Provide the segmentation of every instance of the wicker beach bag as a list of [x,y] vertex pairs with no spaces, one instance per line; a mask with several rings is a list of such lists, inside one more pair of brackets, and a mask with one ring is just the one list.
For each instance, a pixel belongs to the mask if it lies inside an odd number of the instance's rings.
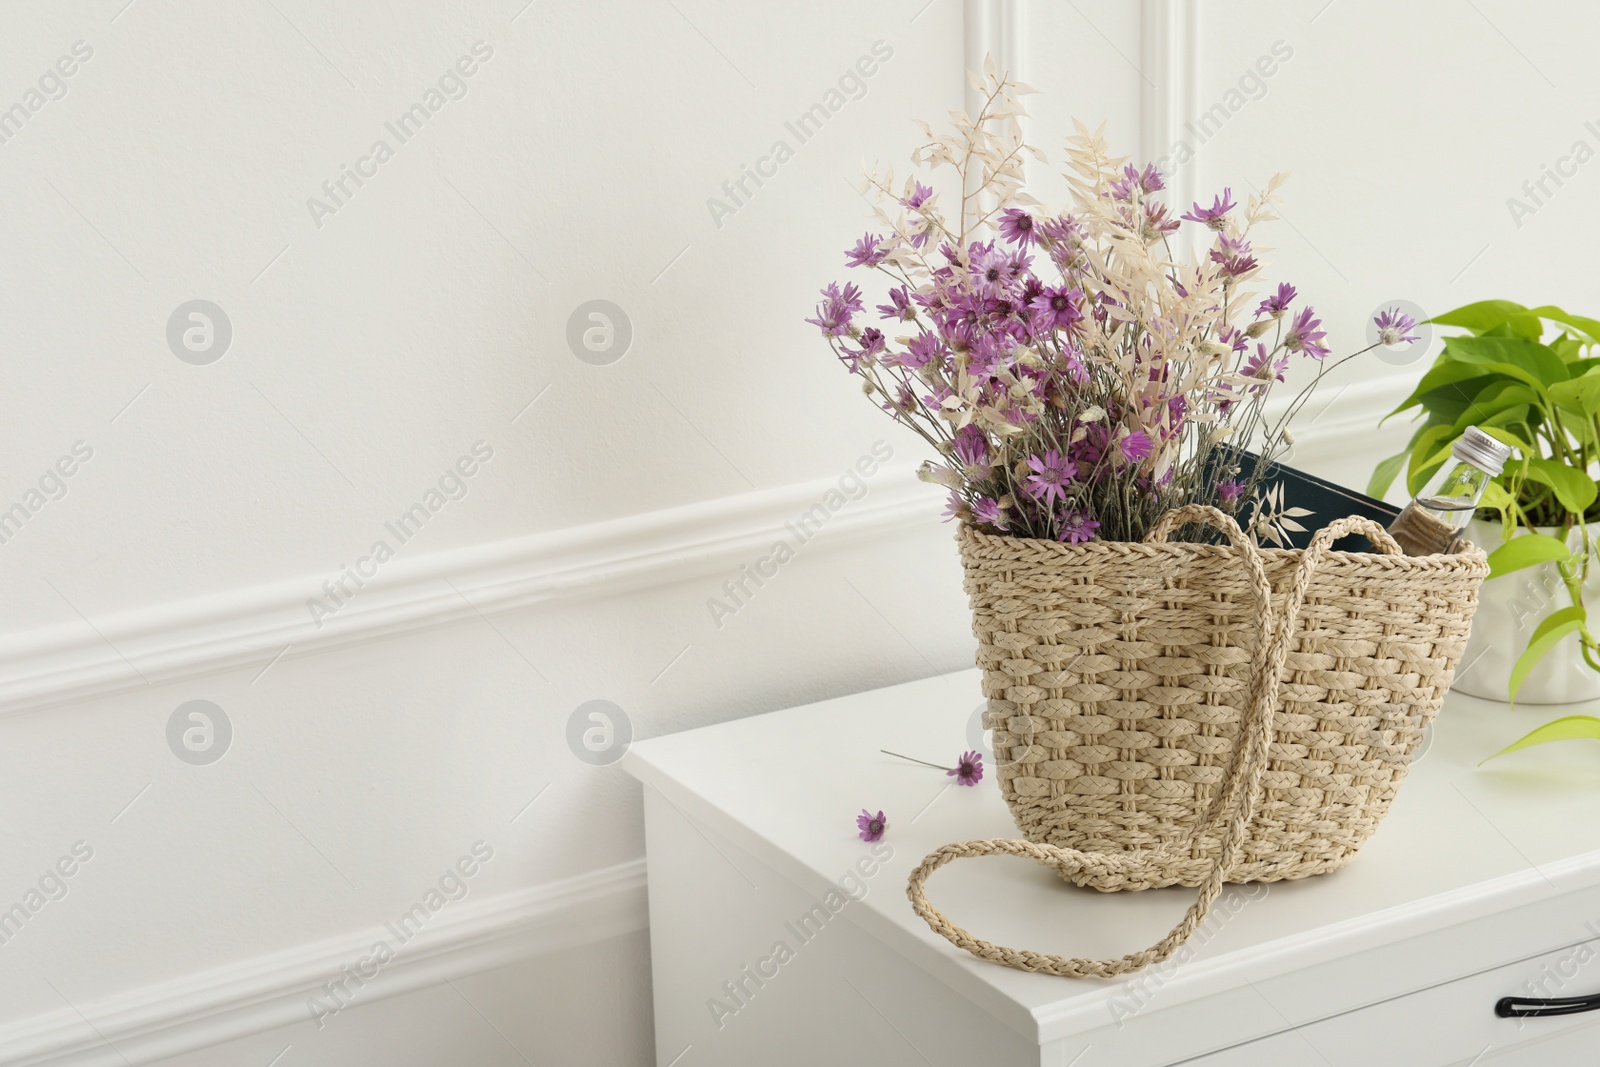
[[[1144,543],[1094,542],[1077,545],[988,535],[963,527],[959,539],[1001,789],[1025,840],[994,839],[952,844],[931,853],[911,875],[907,896],[932,929],[976,956],[1025,970],[1072,977],[1120,975],[1166,958],[1195,931],[1226,882],[1277,881],[1333,871],[1352,859],[1387,811],[1414,751],[1448,690],[1488,568],[1484,552],[1470,546],[1449,555],[1407,557],[1377,523],[1354,517],[1333,521],[1304,550],[1258,549],[1229,516],[1211,507],[1189,506],[1165,514]],[[1155,946],[1115,959],[1070,958],[996,946],[952,924],[928,902],[923,886],[931,873],[955,858],[1001,854],[1032,858],[1076,885],[1114,892],[1179,884],[1200,889],[1183,920]],[[1167,543],[1167,535],[1189,521],[1225,531],[1229,544]],[[1381,550],[1375,554],[1332,551],[1330,544],[1355,531]]]

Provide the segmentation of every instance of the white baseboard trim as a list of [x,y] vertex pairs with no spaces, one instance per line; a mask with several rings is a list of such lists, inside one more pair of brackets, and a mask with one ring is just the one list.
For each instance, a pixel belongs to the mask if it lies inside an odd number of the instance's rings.
[[[632,591],[709,575],[730,575],[787,536],[785,528],[837,486],[837,476],[505,541],[409,557],[401,553],[331,616],[314,621],[306,604],[327,576],[308,576],[196,598],[0,638],[0,713],[67,703],[206,673],[251,666],[264,668],[282,654],[290,657],[572,597]],[[865,479],[866,493],[833,513],[817,536],[822,544],[840,546],[868,534],[881,537],[911,526],[937,526],[943,493],[916,480],[909,463],[894,463]]]
[[[0,1026],[0,1062],[17,1067],[123,1067],[179,1055],[313,1019],[307,1001],[344,968],[369,955],[378,940],[395,943],[395,935],[381,927],[308,944],[124,994]],[[448,904],[350,999],[346,1010],[460,977],[648,928],[645,862],[640,859],[540,887]],[[341,1025],[337,1014],[322,1020],[327,1029]]]

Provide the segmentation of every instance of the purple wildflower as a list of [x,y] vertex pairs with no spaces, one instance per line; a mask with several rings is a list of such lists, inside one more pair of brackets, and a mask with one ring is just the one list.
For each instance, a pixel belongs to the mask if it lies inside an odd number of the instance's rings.
[[1238,278],[1248,274],[1259,266],[1258,262],[1253,256],[1247,255],[1229,257],[1221,263],[1223,271],[1231,277]]
[[1088,381],[1090,376],[1088,369],[1084,361],[1082,351],[1077,345],[1069,343],[1063,347],[1062,355],[1064,368],[1070,380],[1080,384]]
[[1076,475],[1076,464],[1070,459],[1061,455],[1056,449],[1049,449],[1043,458],[1033,455],[1028,458],[1027,465],[1034,473],[1026,479],[1026,488],[1030,495],[1048,505],[1057,500],[1064,501],[1066,497],[1065,488]]
[[1041,237],[1052,242],[1070,242],[1083,236],[1084,232],[1082,225],[1071,216],[1067,215],[1037,223],[1036,230]]
[[1032,258],[1019,248],[1009,253],[1007,262],[1010,284],[1022,280],[1027,276],[1031,266]]
[[1295,317],[1283,340],[1284,347],[1290,351],[1300,352],[1320,361],[1328,355],[1331,350],[1321,342],[1327,334],[1319,328],[1322,321],[1315,318],[1313,309],[1307,305]]
[[1045,287],[1043,282],[1034,274],[1028,273],[1023,276],[1018,302],[1023,309],[1042,293]]
[[977,522],[1003,530],[1006,526],[1002,508],[996,500],[988,497],[981,497],[972,503],[971,509],[973,517]]
[[1035,221],[1030,214],[1020,208],[1010,208],[1003,212],[997,228],[1003,239],[1012,244],[1025,247],[1035,240]]
[[1149,457],[1154,450],[1154,444],[1148,434],[1141,430],[1126,433],[1118,442],[1118,448],[1125,459],[1130,462],[1139,462]]
[[968,356],[968,370],[974,377],[992,377],[1003,370],[1010,354],[1009,346],[1003,344],[1003,339],[992,333],[983,333],[976,338],[974,346]]
[[1198,202],[1194,203],[1191,211],[1182,216],[1183,220],[1201,223],[1215,231],[1221,231],[1225,225],[1225,215],[1236,206],[1231,200],[1231,189],[1225,188],[1222,194],[1214,198],[1212,207],[1203,209]]
[[852,373],[860,373],[865,366],[871,366],[875,361],[876,357],[885,352],[886,342],[883,333],[872,326],[860,331],[859,341],[860,349],[852,349],[847,343],[842,345],[841,360],[847,363]]
[[908,368],[917,369],[927,365],[931,361],[942,361],[943,345],[935,334],[925,332],[910,340],[906,352],[899,355],[895,361],[899,364]]
[[1166,205],[1159,202],[1149,201],[1144,204],[1141,226],[1141,235],[1148,242],[1152,242],[1177,231],[1180,227],[1179,221],[1168,217]]
[[967,751],[962,754],[956,767],[947,770],[947,776],[955,777],[958,785],[967,786],[974,786],[983,778],[983,763],[981,754],[976,751]]
[[1280,283],[1275,294],[1262,301],[1258,306],[1255,312],[1256,317],[1265,314],[1277,317],[1284,313],[1295,298],[1297,294],[1295,287],[1288,283]]
[[1181,433],[1188,410],[1189,400],[1186,394],[1178,394],[1169,398],[1166,405],[1167,417],[1159,432],[1162,441],[1169,441],[1174,439]]
[[1262,384],[1254,387],[1258,390],[1266,390],[1272,381],[1282,382],[1289,363],[1287,355],[1275,360],[1271,359],[1264,345],[1257,342],[1256,353],[1247,360],[1241,372],[1247,377],[1256,379]]
[[983,293],[992,294],[1003,290],[1015,280],[1018,265],[1002,250],[996,249],[991,242],[987,244],[973,244],[970,254],[971,271]]
[[1402,343],[1409,344],[1416,342],[1420,337],[1409,332],[1416,326],[1416,320],[1402,313],[1397,307],[1382,312],[1374,318],[1374,324],[1377,328],[1380,342],[1386,346],[1392,347]]
[[962,518],[967,512],[967,507],[965,502],[957,491],[951,490],[948,496],[946,507],[942,515],[945,522]]
[[883,319],[891,319],[901,321],[913,321],[916,317],[916,312],[911,303],[910,295],[905,286],[892,288],[889,292],[890,304],[878,305],[877,310]]
[[1075,544],[1086,542],[1097,538],[1097,531],[1100,525],[1098,521],[1090,519],[1078,510],[1069,510],[1063,518],[1060,532],[1056,538],[1061,542]]
[[1256,268],[1259,264],[1251,254],[1251,243],[1241,238],[1234,238],[1222,233],[1218,240],[1217,246],[1210,251],[1210,259],[1221,266],[1224,272],[1233,277],[1237,278]]
[[837,283],[831,283],[821,291],[823,299],[817,306],[817,317],[804,320],[818,326],[826,336],[837,337],[845,335],[850,329],[852,315],[862,309],[861,290],[852,283],[847,283],[841,291]]
[[911,209],[919,209],[933,196],[933,189],[919,182],[914,182],[914,189],[912,195],[901,201],[904,206]]
[[1082,265],[1080,248],[1085,230],[1072,216],[1068,215],[1053,219],[1041,221],[1035,226],[1040,239],[1048,248],[1051,261],[1065,274],[1069,274]]
[[990,455],[988,440],[986,434],[975,426],[970,424],[959,429],[954,437],[953,448],[956,457],[968,467],[985,467],[989,465]]
[[1221,234],[1210,254],[1213,261],[1220,262],[1229,257],[1249,253],[1252,249],[1249,241],[1241,237],[1235,237],[1225,234]]
[[846,253],[846,266],[851,267],[875,267],[887,258],[887,248],[883,247],[883,237],[867,233],[859,239],[854,248]]
[[1219,483],[1217,487],[1218,497],[1223,504],[1230,507],[1236,503],[1243,492],[1244,488],[1243,484],[1232,478]]
[[856,820],[860,839],[869,842],[876,842],[882,838],[888,826],[884,813],[880,810],[875,816],[864,808]]
[[1082,295],[1080,291],[1063,286],[1042,288],[1037,296],[1027,305],[1034,314],[1033,319],[1036,330],[1070,329],[1084,317],[1079,306]]
[[944,332],[944,342],[952,352],[960,356],[969,356],[976,345],[977,339],[968,323],[964,322],[955,322],[947,327]]
[[895,398],[880,405],[886,412],[895,413],[909,414],[919,410],[919,402],[911,388],[907,385],[902,383],[897,387]]
[[1127,201],[1133,199],[1132,193],[1135,188],[1147,194],[1166,188],[1162,176],[1153,164],[1147,164],[1142,173],[1131,164],[1127,164],[1123,169],[1124,178],[1111,182],[1110,191],[1113,199]]

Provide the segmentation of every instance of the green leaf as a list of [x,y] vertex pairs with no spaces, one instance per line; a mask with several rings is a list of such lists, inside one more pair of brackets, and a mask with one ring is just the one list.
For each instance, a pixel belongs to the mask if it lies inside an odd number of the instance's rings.
[[1561,407],[1584,416],[1590,416],[1600,411],[1600,373],[1591,372],[1569,380],[1553,384],[1548,391],[1551,400]]
[[1513,379],[1501,378],[1483,388],[1471,404],[1457,414],[1454,424],[1458,431],[1464,431],[1468,426],[1492,423],[1504,425],[1526,421],[1533,408],[1543,409],[1548,403],[1531,388]]
[[1550,487],[1564,508],[1581,517],[1594,502],[1600,489],[1592,477],[1557,460],[1536,457],[1528,459],[1528,476],[1533,480]]
[[1541,563],[1570,561],[1573,553],[1564,542],[1547,535],[1531,533],[1515,537],[1490,553],[1488,559],[1491,579]]
[[1485,487],[1480,503],[1481,507],[1498,510],[1503,513],[1511,504],[1513,499],[1509,492],[1497,481],[1491,481]]
[[1423,402],[1424,397],[1470,379],[1481,378],[1485,380],[1476,386],[1462,385],[1451,391],[1450,395],[1459,395],[1463,401],[1469,401],[1484,385],[1499,379],[1493,375],[1485,375],[1481,368],[1469,363],[1441,359],[1425,373],[1410,396],[1384,418],[1388,418]]
[[1528,310],[1528,314],[1563,324],[1572,328],[1581,335],[1585,343],[1592,344],[1600,340],[1600,321],[1570,314],[1553,305],[1547,305]]
[[1476,423],[1462,422],[1461,429],[1465,429],[1467,425],[1476,425],[1487,433],[1488,428],[1503,426],[1525,426],[1534,409],[1526,403],[1496,411],[1484,418],[1480,418]]
[[1541,390],[1557,382],[1567,380],[1569,373],[1566,363],[1551,349],[1532,340],[1504,337],[1454,337],[1446,340],[1442,356],[1515,377]]
[[1510,700],[1513,705],[1518,691],[1530,672],[1563,638],[1584,628],[1586,620],[1585,608],[1575,605],[1554,612],[1543,620],[1536,629],[1527,647],[1513,667],[1508,687]]
[[1479,766],[1499,756],[1532,746],[1554,742],[1589,738],[1600,739],[1600,719],[1592,716],[1576,715],[1561,718],[1539,727],[1505,748],[1481,761]]
[[[1475,403],[1491,411],[1501,407],[1517,404],[1537,404],[1541,402],[1539,395],[1530,387],[1510,379],[1499,379],[1486,385],[1477,395]],[[1566,385],[1571,383],[1562,382],[1558,385]]]
[[1572,364],[1580,359],[1586,347],[1585,340],[1564,331],[1561,336],[1549,342],[1549,347],[1559,355],[1568,365],[1570,370]]
[[1448,444],[1459,435],[1452,424],[1442,424],[1429,428],[1419,436],[1410,451],[1408,459],[1407,492],[1413,495],[1419,492],[1442,460],[1438,454],[1441,442],[1447,442],[1443,452],[1448,455]]
[[1464,306],[1434,317],[1430,321],[1436,324],[1461,327],[1480,333],[1506,322],[1516,316],[1527,316],[1528,309],[1511,301],[1497,300],[1487,300]]
[[1521,338],[1538,341],[1543,329],[1539,319],[1524,315],[1514,317],[1477,335],[1488,337]]
[[1514,388],[1525,398],[1525,402],[1543,407],[1548,405],[1548,399],[1520,380],[1500,374],[1478,376],[1438,387],[1423,394],[1418,398],[1422,407],[1434,421],[1454,423],[1462,427],[1473,424],[1479,416],[1485,416],[1518,401],[1513,400],[1503,404],[1497,402]]
[[1408,458],[1409,452],[1404,451],[1385,459],[1376,466],[1367,486],[1367,495],[1381,500],[1387,492]]

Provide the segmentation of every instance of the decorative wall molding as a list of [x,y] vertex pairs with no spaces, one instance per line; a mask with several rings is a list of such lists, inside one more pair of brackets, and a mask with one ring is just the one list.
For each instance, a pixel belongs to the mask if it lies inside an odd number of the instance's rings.
[[[379,939],[394,943],[394,936],[381,927],[315,942],[93,1002],[0,1026],[0,1062],[17,1067],[123,1067],[179,1055],[289,1025],[303,1023],[312,1017],[306,1001],[344,968],[369,955]],[[449,904],[355,995],[345,1010],[356,1011],[366,1004],[563,949],[596,942],[648,928],[645,861],[640,859],[540,887]],[[328,1028],[341,1025],[336,1015],[323,1020]]]
[[[312,623],[305,599],[317,593],[324,576],[311,576],[113,615],[0,639],[0,713],[61,704],[223,670],[266,666],[281,655],[293,657],[474,618],[556,603],[572,596],[627,593],[734,571],[786,535],[785,525],[821,500],[837,479],[822,479],[500,542],[392,560],[372,582],[319,627]],[[867,479],[867,493],[832,516],[817,542],[837,550],[867,537],[882,539],[937,526],[942,493],[916,480],[909,465],[897,462]],[[1366,442],[1377,417],[1391,405],[1397,381],[1385,376],[1322,392],[1297,419],[1296,463],[1314,468],[1327,459],[1348,458],[1352,441]]]
[[[1197,50],[1194,0],[1141,0],[1139,53],[1140,95],[1140,161],[1158,161],[1182,138],[1183,124],[1191,119],[1195,89]],[[1029,0],[966,0],[964,7],[964,78],[966,111],[976,116],[983,97],[965,81],[965,71],[981,71],[986,57],[992,58],[998,68],[1017,80],[1028,81],[1026,24]],[[1192,202],[1193,166],[1173,167],[1168,175],[1169,201],[1175,205]]]
[[[1197,64],[1197,30],[1193,0],[1141,0],[1140,65],[1140,160],[1151,163],[1169,154],[1173,145],[1183,138],[1183,125],[1192,118]],[[1184,207],[1193,201],[1195,168],[1192,162],[1187,165],[1167,168],[1168,202]]]
[[[1025,28],[1026,0],[966,0],[964,7],[964,84],[966,71],[982,71],[986,57],[991,58],[999,69],[1017,80],[1026,81]],[[976,115],[983,98],[967,84],[967,108],[969,115]]]
[[[321,592],[322,574],[191,599],[0,638],[0,713],[70,702],[206,673],[268,664],[281,655],[292,657],[486,615],[524,609],[578,595],[633,591],[731,571],[768,550],[785,528],[838,484],[834,477],[504,541],[410,557],[402,553],[332,616],[314,622],[305,601]],[[867,533],[880,537],[917,525],[936,525],[943,497],[933,488],[917,481],[909,464],[893,464],[868,477],[866,494],[833,514],[817,541],[840,547]]]
[[[978,116],[984,104],[984,95],[972,86],[967,73],[983,71],[986,60],[992,60],[999,71],[1015,80],[1026,82],[1025,13],[1027,0],[965,0],[964,12],[962,79],[965,109],[969,116]],[[1028,121],[1025,117],[1018,121],[1026,138]],[[1030,161],[1024,156],[1023,166],[1025,175]]]

